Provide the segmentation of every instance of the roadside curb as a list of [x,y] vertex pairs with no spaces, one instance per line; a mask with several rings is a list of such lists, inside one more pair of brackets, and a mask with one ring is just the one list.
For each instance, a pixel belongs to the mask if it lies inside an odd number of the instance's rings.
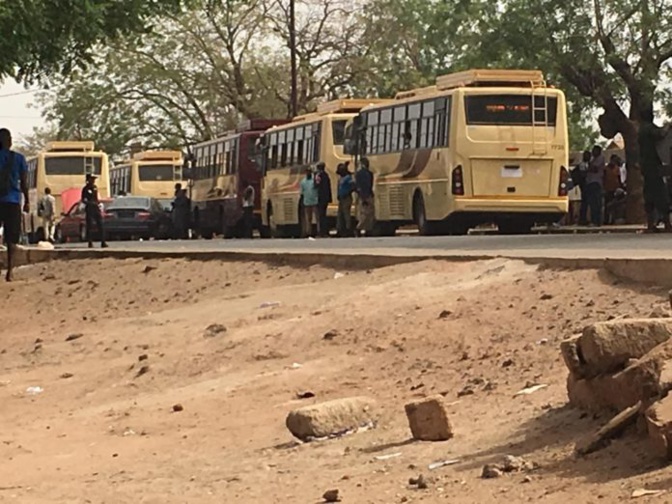
[[28,248],[17,251],[17,265],[35,264],[55,260],[111,259],[134,259],[157,260],[170,258],[198,261],[209,261],[262,262],[279,266],[306,267],[317,265],[347,271],[366,270],[401,264],[424,261],[440,261],[465,262],[503,258],[551,269],[593,269],[605,271],[620,279],[633,282],[668,287],[672,287],[672,259],[576,258],[519,257],[502,254],[427,254],[401,255],[378,253],[310,252],[228,251],[177,251],[93,249],[64,249],[48,250]]

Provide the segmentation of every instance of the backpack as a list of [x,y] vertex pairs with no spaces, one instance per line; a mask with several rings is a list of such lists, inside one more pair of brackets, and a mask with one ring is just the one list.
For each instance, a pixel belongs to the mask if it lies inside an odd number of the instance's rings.
[[572,171],[571,169],[570,175],[575,186],[581,187],[585,184],[586,180],[586,172],[581,169],[580,165],[577,165]]
[[0,169],[0,197],[4,197],[8,196],[12,188],[11,174],[13,169],[15,156],[13,151],[10,151],[7,160],[4,165]]

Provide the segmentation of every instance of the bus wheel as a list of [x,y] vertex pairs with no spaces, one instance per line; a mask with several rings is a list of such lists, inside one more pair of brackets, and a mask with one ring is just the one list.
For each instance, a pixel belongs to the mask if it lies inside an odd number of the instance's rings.
[[433,222],[427,221],[423,195],[419,192],[417,192],[414,198],[413,213],[415,222],[419,233],[424,236],[434,235],[437,234],[437,227]]
[[499,234],[506,235],[514,235],[519,234],[523,235],[531,233],[533,225],[533,223],[527,220],[523,219],[513,219],[509,220],[504,220],[497,222],[498,230]]

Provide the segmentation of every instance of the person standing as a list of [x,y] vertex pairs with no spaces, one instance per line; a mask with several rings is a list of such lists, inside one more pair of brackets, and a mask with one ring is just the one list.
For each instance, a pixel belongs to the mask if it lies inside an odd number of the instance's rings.
[[367,236],[370,236],[373,230],[375,218],[374,195],[373,190],[374,182],[374,178],[373,174],[370,170],[368,158],[363,157],[360,162],[360,169],[356,172],[355,179],[356,191],[358,195],[358,220],[357,229],[359,233],[365,232]]
[[666,231],[672,231],[669,215],[669,197],[662,173],[662,163],[657,150],[657,142],[666,137],[670,126],[659,127],[654,124],[653,108],[643,115],[639,128],[638,139],[640,154],[640,163],[643,180],[643,188],[648,232],[656,231],[658,222],[662,220]]
[[12,139],[10,131],[3,128],[0,132],[0,224],[3,228],[3,238],[7,251],[7,272],[5,278],[7,282],[13,281],[14,255],[21,236],[22,208],[21,204],[23,196],[23,211],[27,213],[30,209],[27,179],[28,168],[25,158],[22,154],[12,151]]
[[101,204],[97,187],[95,183],[97,178],[95,174],[87,174],[86,179],[86,183],[82,190],[81,199],[85,209],[86,235],[89,248],[93,248],[93,233],[92,233],[94,222],[100,235],[101,244],[101,248],[107,248],[107,244],[105,238],[105,231],[102,217]]
[[590,209],[590,215],[591,225],[599,227],[602,223],[603,189],[605,166],[605,161],[601,146],[595,145],[592,150],[592,157],[589,164],[586,176],[585,189],[585,196],[586,206],[581,208],[583,211],[581,217],[584,223],[585,214],[586,210]]
[[242,186],[244,187],[242,201],[243,218],[244,238],[253,239],[253,225],[254,213],[255,191],[253,186],[244,180]]
[[610,158],[609,164],[607,166],[604,173],[605,224],[610,225],[614,225],[616,220],[615,209],[615,199],[616,191],[622,188],[621,182],[620,163],[621,165],[620,159],[617,155],[613,154]]
[[317,165],[317,172],[315,176],[315,184],[318,190],[317,222],[318,226],[318,236],[327,237],[329,236],[327,213],[328,205],[333,202],[331,183],[330,177],[326,171],[326,167],[324,162],[319,162]]
[[174,239],[188,239],[189,235],[189,220],[191,212],[191,203],[186,190],[181,188],[176,191],[176,196],[173,203],[173,213]]
[[308,167],[305,172],[305,176],[300,183],[300,193],[303,209],[303,225],[302,234],[303,238],[312,236],[312,223],[319,201],[318,191],[313,178],[312,168]]
[[352,235],[352,207],[353,199],[352,195],[355,189],[355,185],[352,175],[348,170],[346,164],[338,164],[337,173],[339,175],[337,195],[338,201],[337,228],[337,233],[339,237],[348,237]]
[[44,232],[44,239],[52,243],[54,242],[55,218],[55,208],[56,202],[51,193],[51,189],[47,187],[44,192],[45,193],[40,202],[38,208],[42,221]]

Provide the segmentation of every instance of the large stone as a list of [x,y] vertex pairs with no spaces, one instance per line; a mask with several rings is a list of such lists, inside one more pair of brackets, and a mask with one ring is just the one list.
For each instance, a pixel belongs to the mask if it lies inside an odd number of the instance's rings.
[[453,437],[452,427],[449,420],[447,408],[445,400],[441,395],[406,404],[405,409],[411,431],[414,439],[428,441],[444,441]]
[[577,354],[585,364],[582,368],[579,376],[592,377],[607,373],[619,372],[631,359],[638,359],[657,346],[669,340],[672,336],[672,319],[665,319],[643,319],[619,320],[599,323],[586,327],[578,341],[578,347]]
[[646,412],[647,429],[652,450],[657,456],[667,460],[672,460],[672,395],[670,395],[650,407]]
[[376,411],[376,404],[374,400],[366,397],[356,397],[335,400],[303,407],[290,412],[286,420],[286,426],[294,436],[301,440],[306,441],[313,439],[339,435],[375,423],[377,418]]
[[586,368],[585,363],[581,354],[579,343],[582,335],[575,335],[561,342],[560,347],[561,352],[564,362],[571,374],[578,378],[582,378],[590,374]]
[[623,409],[616,405],[618,392],[616,381],[612,375],[605,375],[592,378],[577,378],[570,372],[567,381],[567,387],[569,402],[577,408],[593,412],[613,409],[618,410]]

